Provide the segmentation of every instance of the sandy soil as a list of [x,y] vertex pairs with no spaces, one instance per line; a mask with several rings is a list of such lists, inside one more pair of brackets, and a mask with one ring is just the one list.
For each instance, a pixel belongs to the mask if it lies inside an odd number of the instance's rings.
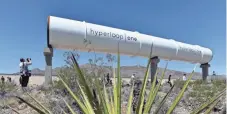
[[[42,85],[44,83],[45,79],[45,77],[43,76],[31,76],[29,80],[29,85]],[[0,75],[1,76],[2,76],[6,79],[8,78],[6,77],[11,77],[11,79],[15,82],[17,83],[15,84],[19,84],[19,80],[20,76],[18,75]],[[129,82],[130,82],[130,78],[123,78],[124,81]],[[52,80],[57,80],[58,78],[54,76],[53,75]],[[162,82],[162,84],[168,81],[168,79],[164,79]],[[170,81],[174,81],[174,79],[173,79]]]
[[[42,85],[44,83],[45,79],[45,77],[43,76],[31,76],[29,80],[29,85]],[[11,77],[12,81],[16,82],[16,84],[19,84],[19,80],[20,76],[18,75],[0,75],[2,76],[6,79],[8,78],[6,77]],[[56,77],[52,77],[53,80],[56,80],[58,78]]]

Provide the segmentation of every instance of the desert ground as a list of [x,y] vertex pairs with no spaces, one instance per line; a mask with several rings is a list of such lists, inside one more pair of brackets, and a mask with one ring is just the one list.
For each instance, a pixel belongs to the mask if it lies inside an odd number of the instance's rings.
[[[79,108],[75,105],[75,101],[72,100],[70,95],[65,91],[65,88],[60,88],[58,83],[54,83],[53,88],[49,89],[43,88],[42,84],[45,82],[45,76],[36,76],[32,75],[30,79],[29,85],[28,92],[44,105],[49,107],[50,110],[55,114],[62,114],[62,109],[70,113],[68,109],[65,105],[60,98],[64,96],[64,97],[71,105],[76,112],[80,112]],[[225,82],[221,81],[215,82],[210,82],[206,84],[193,83],[193,85],[189,85],[187,90],[185,91],[184,95],[175,110],[173,114],[188,114],[198,107],[203,103],[205,103],[206,99],[210,99],[215,93],[218,93],[225,88]],[[29,96],[25,95],[19,86],[12,85],[8,84],[7,88],[0,88],[0,102],[0,114],[16,114],[11,108],[16,110],[23,114],[38,114],[37,112],[24,103],[22,103],[17,99],[13,96],[20,96],[35,105],[35,101],[31,100]],[[167,110],[171,105],[173,101],[183,87],[183,84],[177,83],[169,95],[161,109],[159,114],[165,114]],[[164,83],[169,79],[164,79],[162,83],[164,85],[160,89],[155,99],[153,108],[150,111],[154,111],[159,103],[166,94],[171,88],[168,83]],[[224,95],[221,99],[225,100],[220,100],[213,110],[211,114],[224,114],[223,112],[225,108],[225,101],[226,97]],[[126,85],[128,86],[123,86],[122,91],[122,101],[127,103],[128,99],[130,90],[130,86]],[[0,75],[5,77],[7,80],[7,77],[11,77],[12,81],[19,85],[19,81],[20,75]],[[126,84],[130,81],[130,78],[123,78]],[[55,75],[51,78],[54,80],[59,80]],[[177,79],[171,79],[172,82]],[[71,83],[70,86],[75,85]],[[5,103],[6,105],[12,107],[6,107]],[[176,81],[179,82],[181,81]],[[147,86],[148,87],[151,85]]]
[[[45,76],[31,76],[29,80],[29,85],[42,85],[43,84],[45,80]],[[13,81],[17,84],[19,84],[19,80],[20,76],[18,75],[0,75],[6,78],[9,77],[11,77],[12,81]],[[53,75],[52,80],[56,80],[58,78],[54,76]]]
[[[37,76],[31,76],[29,80],[29,85],[42,85],[45,81],[45,76],[39,76],[35,75]],[[8,78],[6,77],[11,77],[12,81],[13,81],[17,84],[19,84],[19,80],[20,76],[18,75],[0,75],[1,76],[2,76],[6,79]],[[131,79],[129,78],[123,78],[122,77],[123,81],[130,82]],[[55,81],[53,80],[58,80],[58,77],[54,76],[52,76],[52,80]],[[168,81],[168,79],[163,79],[162,84]],[[171,79],[171,83],[172,82],[177,79]]]

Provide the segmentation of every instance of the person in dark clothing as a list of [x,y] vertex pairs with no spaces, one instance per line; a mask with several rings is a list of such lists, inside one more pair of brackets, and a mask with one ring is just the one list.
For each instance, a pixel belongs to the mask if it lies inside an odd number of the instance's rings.
[[169,75],[168,82],[166,82],[170,84],[170,87],[172,87],[171,79],[171,75]]
[[98,104],[98,100],[97,95],[95,89],[92,90],[93,92],[94,99],[96,104]]
[[112,85],[112,80],[110,80],[110,85]]
[[143,109],[142,107],[142,112],[143,114],[144,110],[146,104],[146,100],[144,100]]
[[138,102],[139,92],[141,91],[137,88],[138,89],[134,89],[133,92],[133,101],[132,105],[133,111],[134,113],[136,111],[136,107]]
[[2,85],[5,81],[5,78],[3,76],[1,77]]
[[11,77],[7,77],[8,81],[11,82]]
[[97,97],[95,90],[96,89],[93,89],[93,93],[95,100]]
[[[133,103],[132,104],[133,112],[135,112],[138,104],[140,91],[141,90],[140,86],[137,85],[133,91]],[[145,104],[146,104],[146,100],[144,100],[143,104],[144,102],[144,104],[142,108],[142,112],[144,112]],[[145,94],[146,96],[146,91]]]
[[171,80],[171,75],[169,75],[168,80],[169,83]]
[[[30,78],[31,74],[31,69],[30,71],[28,67],[29,67],[27,64],[26,68],[27,66],[26,70],[27,68],[27,76],[29,76]],[[31,60],[31,58],[27,58],[26,61],[28,64]]]
[[31,65],[32,64],[31,59],[26,59],[30,61],[29,62],[25,61],[22,57],[20,60],[19,68],[20,66],[20,74],[21,76],[19,80],[22,87],[24,89],[25,86],[26,88],[29,81],[29,76],[28,65]]
[[214,70],[213,72],[213,76],[216,76],[216,74]]
[[[211,82],[212,81],[214,80],[216,75],[215,71],[214,70],[211,78]],[[213,78],[214,78],[214,79],[213,80]]]
[[138,102],[138,99],[140,91],[140,83],[137,81],[133,82],[135,83],[134,87],[135,86],[133,90],[133,101],[132,105],[133,111],[134,113],[136,111],[136,107]]
[[110,78],[109,73],[107,73],[106,78],[107,82],[106,84],[107,86],[110,82]]
[[156,77],[156,86],[158,83],[158,79]]

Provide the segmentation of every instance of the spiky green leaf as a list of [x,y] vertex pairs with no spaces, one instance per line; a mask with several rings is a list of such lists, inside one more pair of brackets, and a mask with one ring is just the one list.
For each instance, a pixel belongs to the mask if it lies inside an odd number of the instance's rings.
[[226,93],[226,88],[217,95],[213,97],[209,100],[203,104],[198,108],[194,110],[191,114],[198,114],[199,113],[210,105],[216,100],[220,98],[220,97]]
[[175,83],[170,89],[163,99],[162,100],[158,106],[155,112],[154,113],[154,114],[158,114],[159,111],[165,102],[168,96],[169,96],[175,85]]
[[101,113],[99,108],[100,108],[99,104],[95,104],[95,99],[92,93],[90,87],[89,89],[89,85],[86,80],[85,77],[82,72],[77,61],[72,53],[71,52],[72,57],[71,60],[72,60],[75,71],[78,73],[78,77],[80,78],[78,78],[81,85],[82,86],[84,87],[84,91],[86,94],[88,98],[90,103],[92,106],[93,107],[97,108],[97,110],[95,110],[95,113]]
[[[153,92],[151,90],[150,92],[148,100],[145,106],[144,113],[146,113],[150,112],[151,108],[157,94],[159,89],[161,86],[162,81],[165,75],[166,70],[168,65],[168,61],[167,61],[164,71],[163,70],[161,78],[157,85],[156,87],[155,85]],[[157,81],[155,80],[153,80],[153,84],[156,84],[155,82]],[[155,75],[155,79],[157,78]]]
[[100,100],[100,104],[102,107],[102,112],[103,110],[104,114],[108,114],[109,112],[108,113],[108,108],[106,103],[105,98],[100,86],[101,85],[98,80],[98,79],[95,78],[95,86],[97,90],[98,95]]
[[220,100],[216,100],[205,112],[204,114],[210,114],[213,108],[216,106],[219,101]]
[[144,100],[144,95],[146,88],[146,84],[147,82],[150,69],[150,65],[151,59],[149,59],[148,62],[146,69],[146,71],[143,82],[141,91],[140,92],[139,99],[136,111],[137,114],[143,113],[142,112],[141,113],[142,109],[144,102],[143,104]]
[[[76,112],[74,112],[74,111],[70,105],[63,99],[63,100],[67,107],[70,111],[72,114],[76,114]],[[87,112],[87,114],[88,114],[88,113]]]
[[82,94],[82,97],[84,101],[84,103],[87,109],[88,113],[89,114],[94,114],[94,111],[89,101],[82,88],[81,87],[79,82],[77,82],[80,90]]
[[170,107],[167,112],[167,114],[171,114],[179,102],[180,100],[183,96],[186,89],[187,88],[190,81],[194,73],[197,66],[197,64],[196,64],[192,72],[187,80],[184,85],[182,89],[178,95],[177,96],[173,103]]
[[112,110],[111,109],[111,105],[109,99],[109,94],[107,92],[105,84],[103,84],[104,86],[104,91],[105,103],[106,103],[109,114],[111,114]]
[[31,97],[35,102],[47,112],[50,114],[51,114],[53,113],[49,110],[48,109],[48,108],[43,105],[37,100],[28,93],[26,94]]
[[128,101],[127,110],[127,114],[131,114],[131,109],[132,111],[131,107],[132,107],[133,96],[134,84],[134,80],[132,83],[132,87],[131,88],[129,97]]
[[117,69],[117,114],[121,114],[121,82],[120,67],[120,56],[119,45],[120,41],[118,44],[118,54],[117,67],[118,71]]
[[8,105],[6,106],[8,107],[16,113],[18,114],[22,114],[21,113],[17,111],[17,110],[13,108]]
[[41,114],[49,114],[43,111],[43,110],[28,102],[22,98],[18,96],[15,97],[20,100],[22,102],[26,104],[30,107],[36,111]]
[[82,102],[80,100],[72,91],[64,81],[64,79],[63,81],[60,75],[58,75],[59,80],[63,83],[64,86],[72,97],[77,103],[81,109],[82,111],[83,112],[87,114],[88,113],[86,108]]

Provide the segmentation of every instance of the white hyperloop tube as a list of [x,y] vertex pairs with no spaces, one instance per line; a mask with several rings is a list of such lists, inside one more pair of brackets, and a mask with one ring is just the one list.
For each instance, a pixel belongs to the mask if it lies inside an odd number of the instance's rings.
[[78,49],[84,51],[93,50],[97,52],[117,53],[119,44],[119,50],[121,54],[128,55],[136,56],[149,57],[150,52],[152,48],[152,57],[158,56],[160,59],[173,60],[183,61],[193,63],[199,63],[203,64],[211,61],[213,56],[211,50],[207,48],[196,45],[192,45],[180,42],[175,41],[171,39],[165,39],[149,35],[138,33],[140,32],[134,32],[113,28],[94,24],[73,20],[67,19],[51,16],[48,17],[47,40],[48,46],[53,48],[64,49]]

